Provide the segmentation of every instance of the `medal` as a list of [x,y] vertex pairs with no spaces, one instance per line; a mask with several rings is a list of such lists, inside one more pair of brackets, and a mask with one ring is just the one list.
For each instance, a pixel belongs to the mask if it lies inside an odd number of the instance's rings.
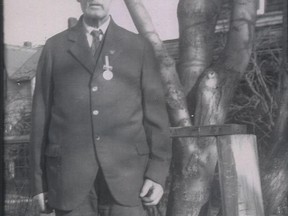
[[103,78],[106,80],[111,80],[113,77],[113,73],[111,71],[107,70],[103,72]]
[[109,65],[109,56],[105,56],[105,65],[103,67],[104,70],[103,75],[102,73],[104,79],[107,80],[111,80],[113,77],[113,73],[112,71],[113,67]]

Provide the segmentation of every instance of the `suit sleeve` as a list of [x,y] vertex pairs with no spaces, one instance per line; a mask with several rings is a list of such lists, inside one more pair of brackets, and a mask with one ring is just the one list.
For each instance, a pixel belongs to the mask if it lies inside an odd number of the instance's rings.
[[50,111],[51,101],[51,90],[52,86],[51,71],[51,58],[49,54],[47,42],[43,49],[38,63],[36,75],[36,81],[32,107],[32,123],[30,143],[30,159],[32,191],[33,196],[43,192],[47,192],[47,187],[45,175],[44,157],[45,145],[46,147],[48,128]]
[[164,187],[167,176],[168,176],[171,158],[171,140],[169,134],[169,123],[163,87],[161,80],[160,73],[157,69],[156,59],[155,59],[153,51],[150,44],[146,43],[143,56],[142,77],[142,99],[144,114],[144,125],[148,143],[150,150],[150,156],[147,169],[145,175],[145,177],[150,179],[160,184]]

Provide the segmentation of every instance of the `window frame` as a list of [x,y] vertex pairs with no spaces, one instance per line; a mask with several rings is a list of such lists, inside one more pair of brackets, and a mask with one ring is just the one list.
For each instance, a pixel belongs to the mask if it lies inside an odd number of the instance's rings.
[[258,4],[257,15],[261,15],[265,13],[266,0],[258,0]]

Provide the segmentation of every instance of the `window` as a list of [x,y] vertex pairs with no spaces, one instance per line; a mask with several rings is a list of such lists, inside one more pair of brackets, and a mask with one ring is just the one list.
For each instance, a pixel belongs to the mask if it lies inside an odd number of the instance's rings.
[[265,13],[265,0],[258,0],[258,6],[257,4],[258,8],[257,11],[257,15],[261,15]]

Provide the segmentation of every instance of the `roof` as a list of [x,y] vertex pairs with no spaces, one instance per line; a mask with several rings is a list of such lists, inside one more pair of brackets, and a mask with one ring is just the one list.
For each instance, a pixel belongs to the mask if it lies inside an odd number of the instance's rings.
[[30,80],[35,76],[36,72],[37,64],[42,50],[42,46],[36,47],[25,47],[10,45],[5,45],[5,68],[9,79],[14,80],[17,82],[25,81],[26,80]]

